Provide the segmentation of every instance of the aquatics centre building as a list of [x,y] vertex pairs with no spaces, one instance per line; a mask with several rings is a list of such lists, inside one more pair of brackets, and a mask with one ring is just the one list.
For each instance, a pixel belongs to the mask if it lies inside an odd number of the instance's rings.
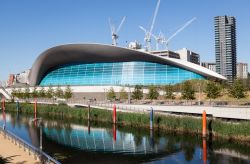
[[152,85],[160,85],[175,84],[194,79],[211,79],[217,81],[223,81],[227,79],[225,77],[199,65],[178,59],[160,56],[137,50],[108,45],[96,44],[69,44],[67,45],[62,45],[51,48],[42,53],[35,61],[28,75],[27,82],[30,86],[64,86],[68,85],[73,86],[124,86],[145,85],[143,86]]

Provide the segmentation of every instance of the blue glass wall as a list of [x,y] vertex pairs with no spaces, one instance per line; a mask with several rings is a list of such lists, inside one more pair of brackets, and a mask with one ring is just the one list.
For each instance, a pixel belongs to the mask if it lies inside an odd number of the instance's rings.
[[204,77],[198,74],[179,68],[167,65],[160,64],[156,63],[146,62],[117,62],[115,63],[104,63],[82,64],[75,64],[63,65],[56,68],[47,73],[44,77],[40,83],[41,86],[56,85],[127,85],[125,84],[134,85],[138,84],[143,85],[157,85],[174,84],[182,82],[186,80],[197,79],[204,79]]

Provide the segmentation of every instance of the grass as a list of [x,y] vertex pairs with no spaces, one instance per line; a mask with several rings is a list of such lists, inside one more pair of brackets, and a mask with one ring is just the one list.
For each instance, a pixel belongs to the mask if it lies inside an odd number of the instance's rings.
[[[183,132],[199,134],[201,133],[202,124],[200,123],[202,122],[201,118],[197,118],[186,116],[181,116],[165,115],[155,114],[154,119],[154,129],[171,130],[177,132]],[[212,132],[214,136],[217,136],[230,139],[245,141],[250,141],[250,121],[230,122],[217,119],[209,120],[207,121],[211,121]],[[72,108],[66,105],[46,105],[38,104],[37,108],[37,112],[38,116],[43,115],[54,117],[62,117],[66,119],[87,120],[88,114],[87,108]],[[117,112],[117,123],[120,125],[125,125],[133,127],[140,127],[149,128],[149,113],[133,113]],[[110,123],[112,122],[112,111],[100,109],[95,109],[91,108],[91,120],[96,121],[100,121]],[[34,105],[32,104],[25,103],[20,105],[20,112],[28,114],[34,114]],[[8,103],[6,106],[6,111],[16,111],[16,104],[12,103]]]

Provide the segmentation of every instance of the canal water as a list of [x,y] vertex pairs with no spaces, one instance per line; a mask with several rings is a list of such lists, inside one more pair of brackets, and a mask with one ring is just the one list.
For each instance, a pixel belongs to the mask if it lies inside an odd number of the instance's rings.
[[78,120],[68,120],[64,118],[51,118],[47,116],[42,117],[41,121],[33,122],[33,115],[28,115],[13,113],[3,113],[0,117],[0,125],[5,127],[5,129],[10,131],[36,147],[42,147],[43,150],[63,163],[97,163],[106,164],[113,163],[117,164],[128,163],[172,163],[230,163],[234,164],[241,163],[250,163],[250,147],[245,144],[231,142],[224,140],[212,138],[202,139],[200,136],[184,134],[176,134],[169,132],[164,132],[157,130],[153,132],[147,129],[126,127],[115,126],[105,123],[90,122]]

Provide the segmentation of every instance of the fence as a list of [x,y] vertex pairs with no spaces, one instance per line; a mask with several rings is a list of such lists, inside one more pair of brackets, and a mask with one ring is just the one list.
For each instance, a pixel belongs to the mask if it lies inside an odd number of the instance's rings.
[[48,164],[60,164],[60,162],[59,162],[41,150],[33,146],[22,139],[11,132],[3,129],[4,128],[0,128],[0,133],[1,133],[10,140],[16,145],[19,145],[19,148],[23,147],[24,151],[28,151],[30,155],[32,153],[33,153],[35,158],[39,158],[41,163]]

